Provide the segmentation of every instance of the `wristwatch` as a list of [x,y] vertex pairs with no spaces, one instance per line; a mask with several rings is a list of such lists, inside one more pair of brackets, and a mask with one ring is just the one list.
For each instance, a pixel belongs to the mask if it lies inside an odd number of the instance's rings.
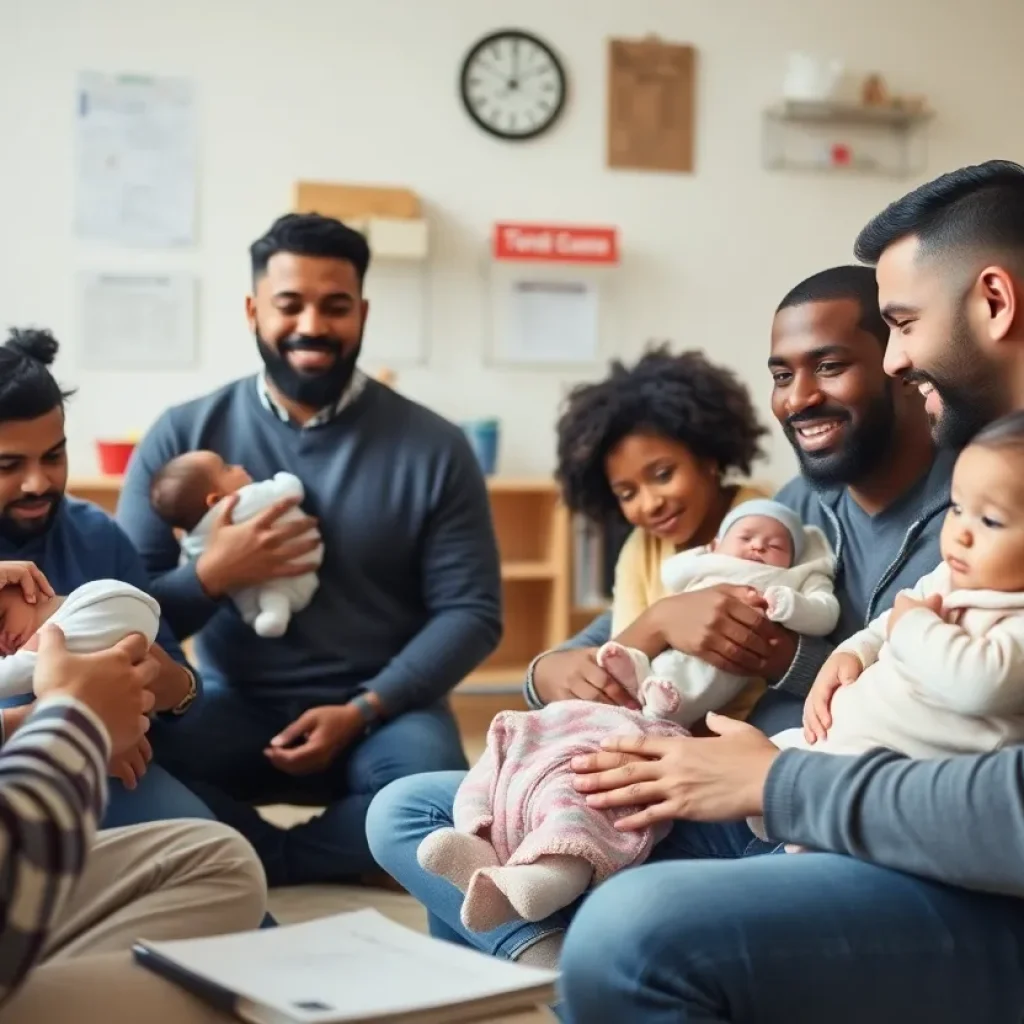
[[186,694],[179,703],[170,709],[171,714],[176,715],[181,715],[185,713],[196,699],[198,690],[195,674],[189,669],[184,668],[189,680],[189,688]]
[[363,720],[367,734],[373,732],[381,723],[381,717],[380,713],[374,704],[365,694],[359,694],[350,701],[350,704],[355,707]]

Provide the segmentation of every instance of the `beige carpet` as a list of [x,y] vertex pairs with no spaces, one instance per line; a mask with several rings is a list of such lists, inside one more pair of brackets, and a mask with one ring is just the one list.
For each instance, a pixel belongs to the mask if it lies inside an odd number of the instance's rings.
[[[277,888],[270,891],[269,910],[281,924],[296,923],[338,913],[371,907],[402,925],[421,931],[426,931],[426,915],[420,904],[409,895],[366,887],[321,885]],[[283,826],[301,822],[316,813],[316,809],[286,805],[276,805],[260,809],[261,813],[270,821]]]

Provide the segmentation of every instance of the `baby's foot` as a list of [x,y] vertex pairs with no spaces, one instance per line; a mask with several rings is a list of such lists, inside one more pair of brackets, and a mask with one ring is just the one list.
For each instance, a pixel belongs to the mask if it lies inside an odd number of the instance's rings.
[[633,652],[623,645],[613,641],[609,641],[598,650],[596,658],[598,665],[631,694],[636,694],[641,680],[640,667],[637,663],[636,654],[645,657],[639,652]]
[[428,835],[420,844],[417,851],[417,859],[422,868],[446,879],[462,892],[465,893],[474,874],[480,869],[498,866],[498,857],[490,843],[476,835],[459,832],[452,828],[442,828]]
[[645,709],[650,711],[659,717],[668,717],[678,712],[681,704],[681,699],[677,689],[670,680],[654,677],[648,677],[642,684],[640,691],[640,700]]

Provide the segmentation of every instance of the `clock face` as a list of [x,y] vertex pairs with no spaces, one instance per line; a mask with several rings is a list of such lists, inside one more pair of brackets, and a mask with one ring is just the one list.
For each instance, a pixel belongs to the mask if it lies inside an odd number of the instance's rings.
[[550,47],[534,36],[518,30],[502,30],[481,39],[470,51],[463,64],[461,75],[461,96],[468,113],[481,128],[499,138],[516,141],[536,137],[553,125],[561,113],[566,99],[566,76],[560,61]]

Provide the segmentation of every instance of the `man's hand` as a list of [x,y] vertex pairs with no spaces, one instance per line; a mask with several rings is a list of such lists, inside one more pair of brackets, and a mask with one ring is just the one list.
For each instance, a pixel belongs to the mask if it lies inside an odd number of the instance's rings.
[[149,645],[145,637],[134,633],[107,650],[89,654],[71,654],[67,650],[63,633],[54,624],[45,624],[40,631],[38,653],[33,680],[33,689],[38,699],[64,696],[74,698],[89,707],[106,726],[115,755],[135,747],[149,728],[148,714],[155,705],[150,687],[158,670],[153,659],[147,657]]
[[668,647],[696,657],[718,669],[742,676],[763,676],[768,672],[773,656],[773,641],[780,644],[786,632],[767,619],[763,596],[753,587],[720,585],[661,599],[645,612],[616,639],[625,645],[636,647],[652,658]]
[[607,753],[579,756],[572,759],[576,790],[586,794],[587,805],[596,808],[640,807],[637,811],[616,821],[615,828],[625,831],[642,830],[659,822],[679,819],[720,822],[736,820],[763,813],[763,790],[770,769],[780,750],[762,733],[750,725],[709,713],[706,724],[716,736],[708,738],[611,737],[602,744]]
[[174,660],[155,642],[151,647],[149,654],[156,665],[158,670],[150,689],[154,696],[156,711],[166,711],[178,706],[187,695],[191,687],[191,681],[188,671],[179,663]]
[[232,515],[238,500],[237,494],[224,500],[211,528],[205,550],[196,562],[196,573],[205,591],[212,597],[219,597],[239,589],[264,583],[273,579],[299,576],[316,568],[315,564],[300,560],[314,552],[321,542],[319,537],[308,538],[303,536],[316,528],[316,520],[308,516],[285,523],[277,522],[283,514],[299,505],[300,498],[282,499],[243,523],[233,524]]
[[811,744],[825,739],[832,722],[830,707],[833,696],[839,688],[854,683],[864,670],[860,658],[850,653],[838,652],[831,655],[822,667],[806,698],[803,714],[804,738]]
[[902,617],[910,611],[915,609],[922,608],[928,609],[941,617],[943,610],[943,603],[941,595],[933,594],[921,600],[912,597],[909,593],[901,592],[896,598],[887,622],[887,636],[891,637],[894,629]]
[[6,739],[10,739],[12,736],[34,709],[34,702],[32,703],[5,708],[0,711],[3,721],[3,731]]
[[537,695],[546,704],[562,700],[577,699],[608,704],[616,704],[639,711],[639,703],[596,662],[597,647],[555,651],[544,655],[535,665],[533,679]]
[[27,603],[32,604],[37,603],[39,596],[53,597],[55,593],[42,571],[32,562],[24,561],[0,561],[0,589],[13,585],[19,586]]
[[350,705],[316,707],[307,711],[272,739],[264,754],[275,767],[288,774],[295,775],[313,774],[325,770],[340,752],[350,745],[365,729],[364,721],[357,708]]
[[109,776],[119,779],[128,790],[134,790],[145,773],[152,758],[152,747],[144,735],[135,747],[112,757],[108,766]]

